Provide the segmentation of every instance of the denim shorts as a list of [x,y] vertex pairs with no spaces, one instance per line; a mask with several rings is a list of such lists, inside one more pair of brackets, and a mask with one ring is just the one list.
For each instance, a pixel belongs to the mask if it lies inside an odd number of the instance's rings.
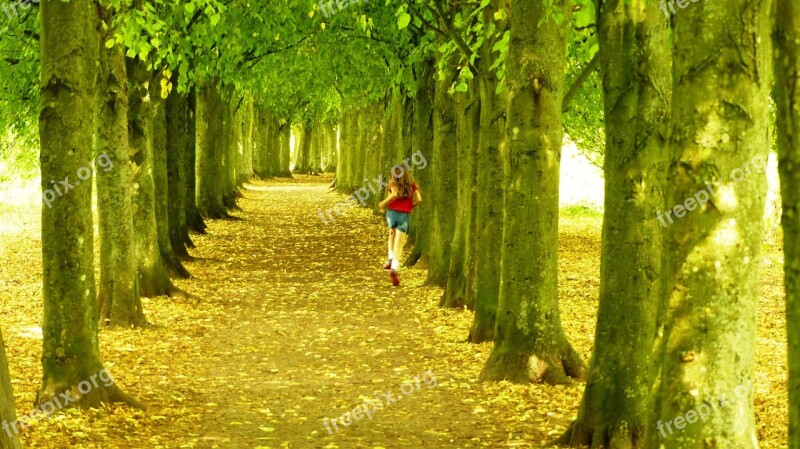
[[402,232],[407,234],[409,230],[410,216],[411,214],[392,210],[388,210],[386,216],[388,225],[390,229],[396,229]]

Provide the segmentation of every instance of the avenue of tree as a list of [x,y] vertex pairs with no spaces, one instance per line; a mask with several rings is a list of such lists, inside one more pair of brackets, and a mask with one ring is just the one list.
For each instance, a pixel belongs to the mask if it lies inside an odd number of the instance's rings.
[[[415,211],[407,266],[426,260],[429,284],[444,288],[439,306],[474,310],[469,342],[494,342],[481,379],[557,384],[580,380],[587,383],[577,419],[558,442],[575,447],[656,448],[757,447],[752,393],[723,408],[706,424],[687,428],[679,438],[663,438],[654,426],[730,392],[753,378],[758,287],[766,177],[755,173],[734,184],[724,175],[775,148],[779,156],[782,193],[789,359],[789,449],[800,449],[800,165],[800,8],[795,0],[718,0],[696,3],[668,18],[652,0],[422,0],[355,3],[327,18],[309,1],[259,0],[249,3],[212,1],[74,0],[41,3],[0,27],[0,77],[7,82],[0,104],[0,126],[39,152],[43,191],[105,153],[114,163],[112,170],[95,172],[97,191],[86,181],[42,210],[43,284],[43,377],[37,401],[44,402],[102,370],[98,328],[148,326],[141,297],[192,295],[177,288],[170,279],[192,276],[182,262],[191,258],[192,235],[205,232],[207,219],[235,219],[240,188],[249,180],[333,171],[336,191],[350,195],[418,151],[426,157],[427,167],[413,174],[426,193],[426,205]],[[559,173],[564,131],[604,161],[605,189],[599,310],[592,358],[586,366],[560,324],[558,289]],[[655,216],[709,185],[720,195],[665,229]],[[141,407],[117,384],[92,390],[76,404],[83,407],[119,402]],[[11,386],[0,335],[0,421],[16,419]],[[94,261],[92,194],[97,193],[100,261]],[[19,449],[19,439],[0,431],[0,449]],[[376,211],[380,197],[371,194],[366,205]],[[776,124],[770,122],[770,94],[774,100]],[[777,126],[777,142],[769,141],[769,127]]]

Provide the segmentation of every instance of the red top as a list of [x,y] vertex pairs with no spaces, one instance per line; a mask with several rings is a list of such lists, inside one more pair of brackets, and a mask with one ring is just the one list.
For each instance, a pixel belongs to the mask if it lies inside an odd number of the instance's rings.
[[416,184],[412,184],[412,192],[411,196],[403,198],[404,197],[398,197],[393,200],[389,203],[388,208],[390,210],[407,213],[411,213],[415,206],[413,203],[413,199],[414,195],[418,188]]

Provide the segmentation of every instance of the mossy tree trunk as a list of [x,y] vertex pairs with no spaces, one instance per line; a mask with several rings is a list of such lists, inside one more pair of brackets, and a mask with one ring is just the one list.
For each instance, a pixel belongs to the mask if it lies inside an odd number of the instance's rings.
[[[401,161],[397,161],[398,148],[402,146],[402,138],[399,126],[402,107],[402,95],[399,88],[395,87],[391,96],[387,101],[380,128],[382,132],[377,146],[380,150],[380,171],[374,175],[382,175],[385,182],[391,182],[391,171],[393,166]],[[362,179],[368,175],[363,168],[367,159],[371,140],[373,136],[373,129],[367,116],[366,120],[359,123],[362,136],[357,151],[358,156],[355,163],[356,168],[360,168],[354,178],[356,188],[363,183]],[[388,192],[385,186],[380,193],[381,198],[385,198]]]
[[[354,161],[353,189],[364,187],[368,177],[375,178],[382,174],[384,180],[388,182],[389,171],[396,161],[396,155],[400,144],[399,140],[398,123],[396,118],[398,104],[391,102],[372,106],[366,109],[359,126],[360,137]],[[379,196],[385,196],[387,188],[384,188]],[[378,120],[381,116],[384,120]],[[399,93],[394,95],[399,97]]]
[[433,216],[430,222],[430,237],[428,249],[428,273],[427,284],[445,286],[449,272],[452,240],[455,230],[457,199],[453,193],[457,188],[456,172],[454,165],[457,156],[456,145],[456,128],[453,101],[448,91],[454,79],[454,70],[448,67],[443,78],[436,81],[433,112],[433,145],[430,166],[431,185],[429,189],[431,198],[430,206],[433,210]]
[[238,171],[238,183],[242,185],[251,179],[253,175],[252,163],[253,159],[254,136],[253,135],[254,126],[253,119],[254,121],[253,98],[248,96],[243,104],[242,117],[242,155]]
[[630,449],[644,447],[644,435],[652,407],[649,376],[661,285],[662,225],[655,218],[663,208],[666,165],[665,147],[668,139],[671,83],[671,65],[668,21],[657,3],[640,0],[601,0],[598,31],[601,50],[606,143],[604,160],[605,190],[599,307],[594,346],[586,386],[577,419],[563,439],[573,447],[591,446]]
[[337,191],[342,191],[346,183],[346,171],[350,155],[351,137],[350,125],[351,121],[352,111],[346,110],[343,111],[340,123],[340,131],[339,150],[337,156],[335,187]]
[[313,135],[312,124],[305,123],[299,126],[299,131],[296,135],[296,158],[294,172],[300,174],[313,174],[313,168],[311,160],[311,150],[313,142]]
[[280,119],[278,119],[274,113],[271,113],[270,118],[270,134],[268,137],[272,155],[272,166],[273,176],[287,176],[288,165],[285,166],[284,160],[286,152],[282,142],[282,127]]
[[313,125],[311,135],[311,142],[309,166],[311,174],[319,174],[321,171],[321,161],[323,150],[323,129],[325,125],[320,122],[318,122]]
[[[189,115],[188,100],[185,94],[181,94],[173,90],[169,95],[166,101],[167,139],[167,152],[168,206],[169,238],[174,254],[182,259],[191,259],[186,246],[195,247],[188,233],[187,214],[188,193],[185,187],[187,185],[184,159],[189,151],[194,151],[194,147],[190,147],[189,130]],[[174,78],[173,85],[177,85],[177,78]]]
[[279,171],[277,176],[291,178],[292,176],[291,167],[291,128],[289,123],[282,123],[278,126],[279,152]]
[[[770,2],[757,0],[727,0],[705,3],[702,8],[688,8],[673,16],[673,82],[666,207],[675,210],[676,205],[687,205],[664,231],[662,276],[666,284],[659,309],[657,334],[655,413],[645,446],[677,449],[718,447],[757,448],[752,383],[754,366],[759,275],[764,224],[763,219],[767,183],[763,168],[768,154],[768,101],[771,66]],[[709,422],[689,424],[681,430],[673,420],[701,407],[714,410]],[[699,201],[698,191],[711,198],[707,201]]]
[[323,155],[324,156],[323,165],[324,172],[329,173],[335,173],[338,160],[337,144],[338,128],[338,123],[330,123],[325,129],[325,151]]
[[293,144],[290,140],[290,145],[291,149],[290,154],[290,166],[294,175],[295,170],[297,167],[297,161],[299,149],[301,144],[302,134],[302,126],[294,124],[290,124],[290,138],[293,139]]
[[[2,333],[0,331],[0,423],[11,423],[17,421],[15,404],[10,376]],[[16,432],[0,429],[0,449],[21,449],[19,438]]]
[[257,172],[260,179],[268,179],[273,176],[270,159],[270,155],[271,151],[270,146],[270,130],[269,115],[266,110],[262,110],[259,117],[257,138],[256,136],[258,159],[258,167]]
[[131,163],[133,171],[134,229],[136,237],[140,294],[146,297],[154,297],[164,295],[171,295],[179,292],[169,280],[159,244],[158,223],[156,205],[155,175],[152,130],[152,118],[155,111],[147,85],[150,80],[150,74],[139,60],[126,60],[129,79],[129,143],[131,150]]
[[[367,207],[377,211],[378,203],[386,196],[386,188],[381,189],[379,185],[375,180],[379,177],[385,182],[390,182],[386,177],[390,175],[383,169],[384,153],[381,143],[384,139],[385,133],[392,131],[383,127],[381,119],[387,111],[385,104],[377,103],[364,110],[361,123],[362,137],[356,162],[356,168],[360,164],[365,168],[357,172],[354,188],[364,187],[370,190],[370,195],[367,201]],[[371,190],[373,185],[377,193],[373,195]],[[400,146],[394,145],[395,151]]]
[[234,109],[232,122],[230,126],[235,143],[232,148],[233,157],[230,167],[232,184],[236,187],[237,191],[241,185],[240,177],[242,170],[245,144],[244,139],[244,109],[247,101],[243,98],[235,101],[239,107]]
[[224,163],[225,153],[224,107],[222,98],[217,87],[217,80],[199,87],[197,98],[196,144],[197,152],[196,172],[197,206],[202,216],[212,219],[231,218],[223,201],[225,189],[225,167]]
[[785,279],[793,281],[785,283],[787,303],[786,307],[788,339],[788,360],[789,378],[788,382],[789,404],[789,449],[800,449],[800,284],[795,280],[800,279],[800,5],[794,0],[775,0],[777,4],[777,19],[775,71],[776,78],[774,95],[777,108],[779,163],[783,204],[782,226],[784,235]]
[[[420,153],[429,163],[432,156],[433,130],[433,111],[434,81],[434,59],[425,59],[414,69],[418,85],[418,89],[413,100],[413,117],[411,150],[413,154]],[[409,240],[414,246],[406,262],[407,265],[413,265],[429,252],[430,232],[430,222],[433,217],[433,199],[430,195],[431,176],[432,168],[428,166],[415,172],[415,177],[424,196],[425,205],[415,210],[409,233]]]
[[[477,81],[480,103],[480,130],[478,138],[478,154],[476,160],[476,202],[474,264],[474,292],[475,312],[468,339],[475,344],[493,340],[495,328],[500,286],[500,268],[497,260],[502,251],[503,215],[503,189],[504,181],[502,153],[505,143],[507,91],[496,93],[498,82],[496,71],[489,70],[494,60],[492,48],[503,36],[508,27],[508,20],[496,20],[496,34],[487,39],[479,49],[479,74]],[[483,10],[484,20],[493,20],[495,12],[508,9],[509,5],[508,0],[494,0]]]
[[265,149],[265,140],[266,140],[264,128],[265,127],[264,112],[260,107],[256,107],[254,111],[254,121],[253,140],[254,144],[252,160],[254,174],[260,179],[265,179],[263,164],[264,157],[263,153]]
[[[361,162],[362,148],[366,145],[367,135],[364,129],[367,126],[365,122],[368,118],[368,113],[366,109],[361,109],[354,118],[352,129],[353,135],[352,144],[348,161],[346,193],[352,192],[357,189],[364,171],[364,167]],[[383,112],[377,119],[376,126],[380,127],[383,122]],[[383,150],[382,142],[380,140],[376,150],[381,154]],[[379,164],[380,165],[381,156],[378,156]],[[379,167],[379,172],[382,171]]]
[[[88,0],[74,0],[70,2],[46,2],[41,4],[41,74],[39,128],[42,191],[53,188],[64,179],[74,186],[49,204],[42,204],[43,315],[42,385],[37,395],[37,404],[52,400],[65,391],[78,392],[80,382],[89,381],[104,369],[100,356],[98,333],[99,313],[95,285],[92,201],[92,181],[76,178],[91,163],[95,116],[86,112],[95,110],[98,73],[98,18],[95,4]],[[99,408],[101,403],[131,402],[115,383],[110,386],[100,383],[85,394],[71,394],[77,406]]]
[[111,162],[109,169],[97,167],[96,174],[98,219],[100,255],[98,300],[101,325],[128,327],[139,327],[147,324],[139,291],[136,250],[133,216],[130,152],[128,137],[128,108],[127,75],[123,50],[118,46],[106,50],[105,43],[113,33],[110,13],[104,7],[102,20],[108,25],[107,32],[99,35],[100,73],[98,88],[96,158],[106,156]]
[[169,198],[170,190],[168,176],[168,140],[166,105],[162,98],[162,93],[160,89],[160,84],[155,77],[151,81],[151,97],[156,99],[152,104],[154,108],[150,128],[152,132],[151,139],[155,213],[158,238],[158,245],[162,260],[169,273],[176,277],[189,278],[190,274],[179,259],[174,251],[170,237],[169,206],[170,201],[180,202],[179,198]]
[[509,94],[507,132],[508,150],[504,163],[506,181],[500,291],[494,347],[481,375],[484,380],[506,380],[522,383],[541,380],[553,384],[568,382],[572,378],[582,378],[585,370],[582,360],[568,341],[560,321],[557,280],[559,167],[563,133],[561,115],[567,32],[571,8],[570,0],[556,0],[553,6],[566,17],[561,26],[548,16],[545,2],[531,2],[527,0],[511,0],[510,46],[507,63]]
[[[188,230],[203,234],[205,233],[206,225],[201,215],[197,205],[197,193],[196,184],[197,180],[196,171],[197,154],[196,105],[196,90],[193,86],[187,95],[188,118],[187,119],[187,150],[182,160],[185,175],[183,178],[185,184],[184,188],[186,193],[186,223],[188,228],[184,236],[184,241],[191,242],[189,237]],[[193,243],[189,243],[190,248],[194,247]]]
[[345,116],[342,133],[342,141],[341,143],[342,149],[340,153],[342,160],[337,170],[337,189],[343,193],[350,193],[352,190],[352,166],[353,154],[356,144],[357,136],[358,132],[356,119],[358,115],[358,111],[348,111]]
[[440,307],[459,308],[474,303],[474,292],[470,288],[470,267],[474,259],[474,237],[476,209],[474,204],[476,184],[475,162],[478,142],[477,134],[479,130],[480,104],[474,90],[475,82],[470,82],[468,92],[454,94],[454,107],[456,127],[456,139],[457,157],[453,162],[457,180],[457,200],[455,228],[452,242],[449,272],[444,293],[440,301]]
[[220,173],[222,180],[222,190],[223,203],[228,210],[239,210],[237,203],[237,198],[241,196],[238,190],[238,186],[236,182],[236,170],[239,145],[239,136],[237,133],[236,116],[232,103],[231,94],[229,93],[223,96],[223,100],[221,104],[223,115],[222,128],[224,132],[221,143],[222,145],[222,170]]
[[248,164],[252,164],[252,147],[253,143],[252,134],[252,98],[247,96],[241,106],[241,114],[242,118],[241,122],[242,144],[241,156],[237,170],[237,183],[241,186],[250,179],[251,175],[248,175]]
[[[349,177],[348,188],[351,192],[358,188],[364,171],[363,156],[365,147],[368,146],[369,133],[367,129],[368,126],[366,122],[369,118],[369,109],[362,109],[359,113],[354,124],[354,130],[355,136],[350,158],[349,162],[350,166],[348,170]],[[382,156],[384,148],[380,139],[377,149],[380,155],[377,159],[382,162]],[[388,112],[383,109],[376,126],[382,126],[384,114]],[[384,171],[379,168],[379,172]]]

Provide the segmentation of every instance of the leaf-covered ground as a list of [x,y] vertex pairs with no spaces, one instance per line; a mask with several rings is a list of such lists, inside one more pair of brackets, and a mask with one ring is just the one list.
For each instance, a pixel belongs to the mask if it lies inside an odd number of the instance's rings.
[[[29,427],[22,436],[24,448],[427,448],[538,447],[563,432],[576,413],[583,385],[561,386],[494,384],[476,381],[492,346],[464,343],[472,317],[469,311],[438,309],[439,289],[425,286],[423,267],[402,271],[400,288],[392,288],[383,266],[386,234],[382,218],[362,209],[348,211],[346,216],[326,225],[317,212],[331,208],[344,197],[327,192],[329,178],[303,177],[247,185],[238,215],[243,221],[211,221],[208,235],[196,237],[198,260],[186,263],[194,278],[176,283],[201,299],[145,298],[145,313],[154,326],[143,330],[102,330],[100,347],[108,370],[123,389],[148,405],[147,411],[121,407],[61,413]],[[0,326],[5,336],[19,413],[30,411],[41,376],[41,248],[38,204],[0,208],[0,256],[4,264],[0,280]],[[755,405],[762,448],[786,448],[786,354],[780,253],[774,247],[766,252],[763,265]],[[565,216],[560,229],[560,287],[562,319],[572,342],[587,361],[590,355],[599,286],[600,221],[597,217]],[[337,417],[376,396],[384,406],[348,426],[326,429],[323,419]],[[391,393],[395,401],[389,405],[380,393]]]

